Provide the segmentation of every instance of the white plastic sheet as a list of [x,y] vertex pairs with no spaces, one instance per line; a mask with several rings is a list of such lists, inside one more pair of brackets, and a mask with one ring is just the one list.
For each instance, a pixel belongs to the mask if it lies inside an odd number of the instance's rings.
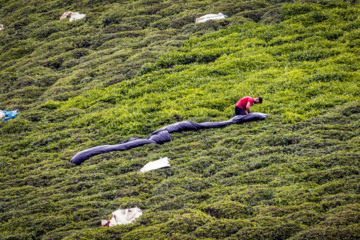
[[60,18],[60,20],[67,18],[71,18],[69,20],[70,22],[76,20],[84,18],[87,15],[85,14],[81,14],[77,12],[65,12]]
[[153,161],[148,163],[139,170],[139,172],[145,172],[149,171],[163,168],[168,167],[170,167],[169,160],[171,160],[167,157],[163,158],[158,159],[160,160]]
[[227,16],[221,13],[217,13],[219,14],[207,14],[199,18],[196,18],[195,24],[200,23],[205,22],[209,20],[218,20],[226,18]]
[[125,224],[129,224],[130,223],[143,214],[141,209],[137,207],[133,208],[127,209],[119,209],[113,212],[110,221],[102,220],[102,225],[105,226],[113,226]]

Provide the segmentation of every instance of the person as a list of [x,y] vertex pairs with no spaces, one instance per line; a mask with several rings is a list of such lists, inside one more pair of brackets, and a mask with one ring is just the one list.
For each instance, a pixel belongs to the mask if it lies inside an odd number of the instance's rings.
[[257,104],[259,103],[261,104],[263,100],[262,97],[258,96],[259,97],[254,98],[247,96],[248,97],[241,98],[236,105],[235,110],[235,115],[248,115],[250,112],[250,108],[253,104],[253,103]]
[[10,111],[6,111],[0,110],[0,121],[1,119],[6,121],[12,118],[15,118],[17,115],[18,114],[18,110]]

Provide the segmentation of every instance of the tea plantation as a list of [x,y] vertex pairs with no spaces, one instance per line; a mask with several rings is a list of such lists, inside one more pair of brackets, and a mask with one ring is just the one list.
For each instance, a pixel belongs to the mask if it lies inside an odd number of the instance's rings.
[[[0,23],[6,28],[0,32],[0,108],[6,110],[20,109],[20,114],[14,119],[0,122],[0,239],[325,239],[360,239],[360,6],[358,1],[323,0],[273,1],[252,0],[226,1],[139,1],[101,0],[50,1],[0,0]],[[263,96],[264,104],[252,106],[252,111],[271,114],[267,120],[228,126],[224,128],[172,133],[173,141],[160,145],[150,144],[126,151],[106,153],[90,158],[80,165],[74,165],[69,161],[77,152],[100,145],[113,144],[135,137],[147,138],[150,133],[169,124],[188,120],[197,122],[224,121],[233,117],[235,104],[242,96]],[[101,227],[100,222],[117,209],[136,206],[143,210],[143,215],[131,224],[113,227]],[[136,173],[143,165],[161,157],[170,157],[171,168],[142,173]],[[205,14],[219,12],[229,15],[225,20],[194,24],[195,18]],[[66,10],[88,14],[85,19],[70,22],[58,19]]]

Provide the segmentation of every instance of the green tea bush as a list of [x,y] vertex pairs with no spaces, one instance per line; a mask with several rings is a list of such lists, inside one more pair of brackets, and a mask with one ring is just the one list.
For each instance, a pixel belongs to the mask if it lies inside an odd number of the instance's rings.
[[237,232],[232,238],[236,239],[237,238],[258,239],[286,239],[295,234],[303,229],[300,224],[288,223],[287,224],[283,224],[275,227],[262,227],[244,228]]
[[201,207],[203,211],[213,217],[219,218],[234,219],[241,219],[248,218],[251,213],[251,209],[245,205],[236,202],[228,201],[222,201],[220,202]]
[[253,226],[253,223],[247,221],[241,220],[223,219],[219,219],[208,223],[207,224],[197,228],[194,232],[195,236],[199,238],[215,238],[219,239],[229,237],[237,232],[241,229],[245,227],[249,227]]
[[173,229],[178,233],[186,233],[194,231],[199,227],[203,226],[208,220],[209,222],[209,216],[203,213],[199,212],[194,212],[196,213],[188,213],[172,219],[167,223],[165,229],[167,228],[169,229]]
[[25,43],[23,46],[20,42],[19,47],[10,49],[4,53],[1,54],[2,61],[7,61],[9,60],[21,58],[32,53],[34,51],[35,47],[34,43],[29,43],[31,44]]
[[325,228],[312,228],[306,231],[302,232],[295,236],[295,238],[300,239],[313,239],[330,238],[335,239],[339,238],[344,239],[355,239],[359,237],[358,233],[359,229],[357,225],[353,224],[342,229],[334,228],[335,227],[323,229]]

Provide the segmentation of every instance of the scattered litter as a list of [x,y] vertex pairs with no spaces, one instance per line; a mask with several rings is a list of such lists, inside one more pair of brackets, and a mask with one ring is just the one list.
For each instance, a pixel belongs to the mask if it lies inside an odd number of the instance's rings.
[[133,208],[127,209],[119,209],[113,212],[111,216],[110,221],[104,220],[101,221],[102,226],[108,226],[112,227],[113,226],[125,224],[129,224],[130,223],[143,214],[141,209],[137,207]]
[[0,110],[0,119],[7,121],[8,120],[12,118],[15,118],[18,114],[18,110],[10,111],[6,111]]
[[139,170],[139,172],[145,172],[162,168],[170,167],[169,160],[171,160],[167,157],[163,158],[158,159],[160,160],[153,161],[148,163]]
[[205,22],[209,20],[218,20],[226,18],[227,16],[221,13],[217,13],[219,14],[208,14],[201,17],[200,18],[196,18],[195,24],[200,23]]
[[0,30],[4,30],[4,26],[0,24]]
[[77,12],[65,12],[60,18],[60,20],[62,20],[69,17],[70,18],[69,20],[70,22],[76,20],[84,18],[87,15],[85,14],[81,14]]

